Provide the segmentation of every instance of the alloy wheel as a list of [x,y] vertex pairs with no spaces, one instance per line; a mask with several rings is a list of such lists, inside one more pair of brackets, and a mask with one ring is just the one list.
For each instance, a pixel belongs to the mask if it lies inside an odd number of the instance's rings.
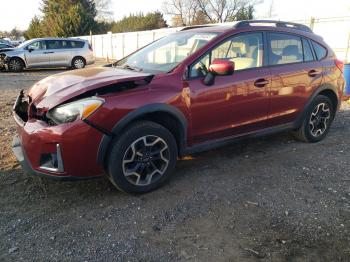
[[17,71],[21,70],[22,66],[21,62],[17,59],[12,59],[9,64],[9,68],[13,71]]
[[169,148],[166,142],[161,138],[157,136],[153,135],[146,135],[135,140],[127,149],[124,154],[122,165],[124,175],[127,180],[131,183],[137,186],[146,186],[151,184],[159,180],[167,170],[169,164],[170,154]]
[[81,59],[76,59],[74,62],[74,66],[76,69],[80,69],[84,67],[84,61]]
[[311,114],[309,123],[310,129],[311,134],[315,137],[318,137],[324,134],[328,128],[331,116],[331,112],[330,107],[327,103],[319,103],[314,109],[312,113]]

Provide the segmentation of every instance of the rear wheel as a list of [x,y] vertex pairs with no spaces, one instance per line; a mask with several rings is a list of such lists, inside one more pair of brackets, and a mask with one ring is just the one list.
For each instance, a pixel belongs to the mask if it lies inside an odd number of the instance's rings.
[[21,72],[23,69],[25,65],[24,64],[22,60],[18,58],[13,58],[9,61],[8,66],[9,70],[13,72]]
[[80,69],[85,67],[86,63],[84,59],[85,58],[79,57],[75,57],[72,61],[72,68],[75,69]]
[[114,185],[119,189],[125,192],[132,193],[145,193],[153,190],[157,188],[167,180],[170,176],[175,167],[177,156],[177,144],[172,134],[164,127],[156,123],[148,121],[142,121],[134,124],[127,128],[123,134],[113,143],[108,162],[108,168],[109,178]]
[[332,102],[328,97],[322,95],[318,95],[314,100],[307,111],[303,122],[300,128],[295,131],[295,136],[299,139],[303,141],[312,143],[320,141],[325,138],[325,137],[329,131],[330,126],[334,118],[335,112]]

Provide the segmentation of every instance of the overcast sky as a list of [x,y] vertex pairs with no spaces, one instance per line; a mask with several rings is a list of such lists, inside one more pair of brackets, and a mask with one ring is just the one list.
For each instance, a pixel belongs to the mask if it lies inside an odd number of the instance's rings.
[[[274,0],[274,18],[277,19],[292,20],[309,19],[311,16],[316,17],[327,17],[350,16],[350,0],[334,0],[330,1],[322,0]],[[26,29],[31,18],[35,15],[40,15],[39,7],[42,0],[0,0],[1,11],[0,22],[0,30],[10,30],[16,27],[20,29]],[[114,14],[115,21],[131,13],[156,11],[157,10],[161,11],[164,0],[112,0],[112,10]],[[270,4],[272,0],[265,0],[264,3],[255,7],[256,11],[255,16],[258,18],[266,18]]]

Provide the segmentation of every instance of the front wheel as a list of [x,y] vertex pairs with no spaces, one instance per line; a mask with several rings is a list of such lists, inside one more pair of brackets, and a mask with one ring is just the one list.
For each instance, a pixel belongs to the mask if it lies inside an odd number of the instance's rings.
[[294,132],[297,138],[303,141],[312,143],[320,141],[325,138],[325,137],[329,131],[332,122],[334,117],[335,113],[334,107],[332,101],[327,97],[322,95],[318,95],[311,104],[305,115],[304,121],[299,129]]
[[10,71],[15,72],[21,72],[23,69],[25,65],[24,64],[22,60],[18,58],[12,58],[9,62],[8,67]]
[[177,156],[177,145],[175,139],[168,129],[156,123],[148,121],[142,121],[134,124],[127,128],[121,136],[113,143],[108,161],[108,171],[110,181],[119,189],[125,192],[132,193],[145,193],[153,190],[157,188],[167,180],[170,176],[175,167]]

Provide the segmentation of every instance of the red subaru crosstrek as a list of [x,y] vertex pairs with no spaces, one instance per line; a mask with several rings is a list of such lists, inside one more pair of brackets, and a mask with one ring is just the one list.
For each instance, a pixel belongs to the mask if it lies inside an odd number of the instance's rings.
[[229,26],[208,26],[190,27],[156,41],[111,65],[66,72],[51,76],[36,83],[27,94],[21,91],[14,105],[14,116],[18,126],[18,135],[14,138],[13,150],[23,167],[31,173],[59,179],[80,179],[106,175],[116,187],[126,192],[143,193],[155,189],[168,179],[174,168],[178,157],[218,146],[245,137],[285,130],[293,130],[300,139],[309,142],[318,142],[326,136],[340,103],[344,84],[341,62],[337,60],[333,52],[323,40],[304,25],[278,21],[256,21],[239,22]]

